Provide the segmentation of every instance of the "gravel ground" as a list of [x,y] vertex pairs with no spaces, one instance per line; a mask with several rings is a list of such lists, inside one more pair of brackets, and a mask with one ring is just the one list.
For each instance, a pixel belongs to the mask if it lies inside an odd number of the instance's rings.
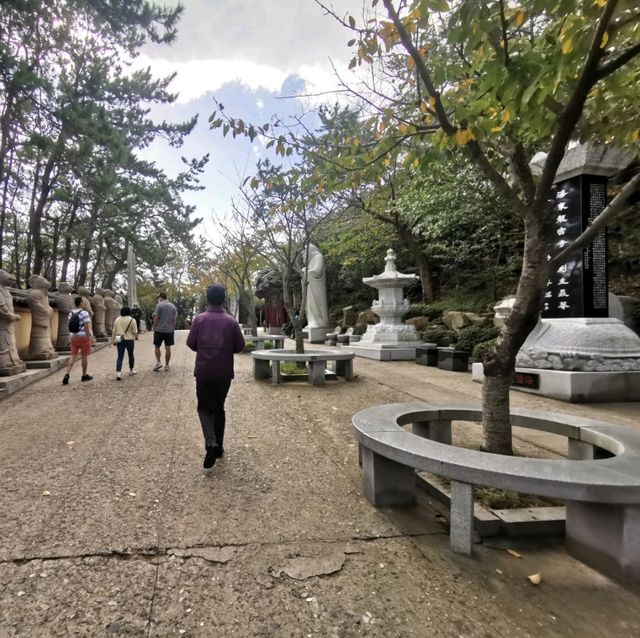
[[[136,345],[139,375],[115,381],[115,352],[108,348],[90,357],[91,383],[80,383],[79,365],[68,387],[61,386],[62,370],[0,402],[0,636],[225,636],[237,637],[460,636],[640,636],[640,590],[623,588],[567,556],[562,545],[515,545],[523,558],[515,558],[502,547],[477,545],[473,559],[450,554],[446,531],[424,497],[411,510],[376,510],[360,495],[360,473],[350,427],[351,414],[372,404],[412,400],[465,403],[478,402],[480,389],[467,375],[436,370],[409,363],[381,363],[357,358],[355,382],[336,381],[322,388],[296,383],[275,386],[253,380],[249,355],[236,357],[237,376],[227,402],[228,424],[225,457],[209,472],[202,471],[202,438],[195,410],[193,354],[184,347],[186,333],[179,331],[171,371],[152,372],[152,339],[146,333]],[[513,405],[594,416],[639,428],[640,403],[580,407],[514,392]],[[516,432],[516,447],[524,453],[551,456],[563,453],[564,442],[556,437]],[[468,445],[479,438],[478,427],[455,425],[455,440]],[[535,588],[526,576],[541,572],[543,581]]]

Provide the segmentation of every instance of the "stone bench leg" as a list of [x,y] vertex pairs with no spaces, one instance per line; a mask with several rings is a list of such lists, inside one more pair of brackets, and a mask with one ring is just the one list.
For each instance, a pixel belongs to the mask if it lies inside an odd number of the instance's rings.
[[457,481],[451,481],[451,500],[450,523],[450,546],[453,552],[471,556],[472,550],[474,525],[473,524],[474,503],[473,492],[473,485]]
[[335,372],[337,376],[343,377],[347,380],[353,380],[353,360],[339,360],[335,362]]
[[278,384],[282,382],[282,377],[280,371],[280,362],[274,359],[271,363],[271,368],[272,384]]
[[309,382],[313,385],[325,385],[325,361],[311,361],[309,364]]
[[572,556],[615,579],[633,583],[640,583],[640,505],[619,505],[579,502],[566,502],[566,538],[568,551]]
[[395,462],[375,453],[367,448],[360,446],[360,450],[363,474],[363,493],[375,507],[397,507],[414,505],[416,500],[415,493],[415,472],[413,468]]
[[436,420],[428,422],[412,423],[412,432],[418,436],[438,442],[451,445],[452,441],[451,426],[451,421],[447,420]]
[[264,360],[254,359],[254,379],[264,379],[269,378],[270,374],[270,368],[269,361]]

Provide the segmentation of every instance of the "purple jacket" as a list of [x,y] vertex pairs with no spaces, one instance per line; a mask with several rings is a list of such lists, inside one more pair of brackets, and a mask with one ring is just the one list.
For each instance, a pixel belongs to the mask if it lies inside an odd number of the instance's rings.
[[198,315],[193,322],[187,340],[187,346],[196,352],[194,375],[198,380],[217,381],[226,381],[234,378],[234,362],[233,355],[243,350],[245,341],[237,321],[220,308],[210,308],[205,312]]

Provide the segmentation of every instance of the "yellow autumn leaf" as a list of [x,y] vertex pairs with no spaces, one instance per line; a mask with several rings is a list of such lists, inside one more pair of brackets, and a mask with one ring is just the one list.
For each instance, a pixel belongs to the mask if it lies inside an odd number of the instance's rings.
[[599,6],[599,7],[603,7],[606,5],[607,1],[608,0],[594,0],[593,4]]
[[573,48],[573,38],[569,37],[564,43],[562,46],[562,52],[565,56],[566,55],[572,52]]
[[413,168],[418,168],[420,164],[420,160],[419,159],[415,159],[412,164]]
[[636,142],[640,139],[640,129],[637,129],[633,131],[631,135],[631,141],[635,143]]
[[391,165],[391,159],[387,157],[387,158],[384,159],[384,164],[387,168],[388,167]]
[[511,118],[511,112],[508,110],[510,109],[505,109],[505,110],[502,115],[502,118],[501,118],[503,122],[509,122]]
[[605,48],[606,45],[609,39],[609,35],[608,32],[605,32],[602,38],[601,45],[600,43],[600,48]]
[[436,100],[434,96],[429,96],[429,106],[433,109],[435,109],[436,104]]
[[458,129],[455,135],[455,140],[456,144],[461,145],[465,145],[471,140],[475,139],[475,135],[468,129]]
[[522,11],[518,11],[516,14],[515,23],[516,21],[516,26],[519,27],[524,23],[525,19],[525,13]]
[[419,109],[422,113],[426,113],[428,108],[426,103],[423,99],[420,104]]
[[493,133],[498,133],[502,131],[502,127],[500,126],[496,126],[498,127],[493,127],[490,131]]

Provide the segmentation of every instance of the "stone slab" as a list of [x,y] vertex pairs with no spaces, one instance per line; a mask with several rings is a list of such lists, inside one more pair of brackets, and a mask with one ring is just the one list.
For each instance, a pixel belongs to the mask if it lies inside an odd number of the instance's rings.
[[16,392],[22,388],[30,384],[51,374],[54,370],[48,368],[44,368],[40,369],[32,369],[11,377],[0,377],[0,389],[6,393],[2,396],[7,396]]
[[[637,401],[640,396],[640,372],[636,371],[604,372],[579,372],[525,368],[517,367],[515,371],[539,375],[539,389],[513,387],[514,390],[535,394],[573,403],[596,403]],[[481,383],[484,377],[482,363],[473,363],[472,368],[472,379]]]
[[566,508],[562,506],[549,506],[546,507],[503,509],[490,510],[500,519],[502,532],[507,536],[515,537],[549,535],[550,536],[564,536],[566,521]]
[[41,360],[26,361],[26,366],[28,370],[33,369],[45,369],[55,371],[67,363],[68,357],[59,357],[55,359]]
[[367,358],[382,361],[415,361],[416,357],[416,350],[418,346],[387,346],[382,344],[376,345],[354,345],[344,346],[340,349],[344,352],[350,352],[359,357]]

